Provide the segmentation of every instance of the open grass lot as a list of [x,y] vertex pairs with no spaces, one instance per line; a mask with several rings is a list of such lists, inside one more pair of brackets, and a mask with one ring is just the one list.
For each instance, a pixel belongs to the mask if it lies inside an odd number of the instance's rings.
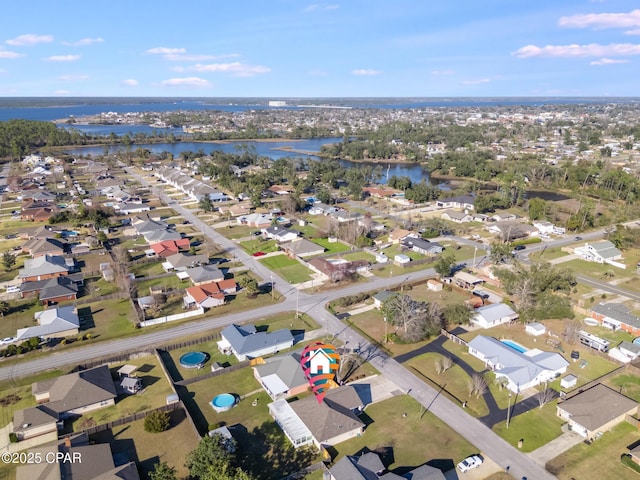
[[343,252],[351,250],[351,247],[340,242],[335,242],[331,243],[325,238],[315,238],[311,240],[318,245],[322,246],[326,249],[325,254],[334,254]]
[[547,468],[561,480],[582,479],[608,479],[631,480],[638,478],[638,473],[621,464],[620,455],[628,452],[627,447],[636,443],[640,440],[640,432],[635,428],[626,422],[619,425],[610,431],[605,433],[601,438],[589,445],[582,443],[556,457],[547,463]]
[[337,455],[336,460],[345,455],[353,455],[366,447],[372,450],[384,447],[393,447],[393,463],[390,467],[391,470],[398,467],[414,467],[436,459],[438,467],[447,465],[451,468],[464,457],[477,452],[477,449],[429,412],[425,412],[421,405],[409,396],[401,395],[367,407],[362,421],[370,422],[362,436],[351,439],[336,446]]
[[253,254],[257,252],[261,251],[265,253],[269,253],[278,251],[278,247],[275,240],[267,240],[260,236],[258,236],[251,240],[240,242],[241,247],[250,254],[254,255]]
[[136,284],[139,296],[150,295],[150,289],[162,288],[166,290],[170,289],[177,290],[183,290],[188,287],[192,286],[191,282],[187,280],[181,280],[174,274],[148,280],[141,279],[137,279]]
[[[135,317],[130,303],[128,299],[114,299],[110,300],[105,300],[79,306],[78,310],[78,314],[81,318],[81,333],[90,333],[93,339],[99,338],[101,340],[111,339],[129,335],[135,331],[133,320]],[[85,322],[83,327],[83,317]]]
[[509,429],[506,428],[506,420],[494,426],[492,430],[516,448],[520,439],[524,440],[521,450],[524,452],[530,452],[544,445],[562,434],[561,425],[565,422],[556,415],[556,406],[557,402],[554,401],[547,404],[541,409],[537,408],[510,418]]
[[189,452],[196,448],[199,441],[199,437],[181,410],[177,410],[171,413],[171,426],[169,430],[159,433],[152,433],[144,431],[144,421],[141,420],[124,425],[94,435],[90,438],[97,443],[110,443],[113,454],[138,462],[138,466],[142,473],[141,479],[148,479],[148,473],[153,471],[155,463],[164,462],[176,469],[177,478],[185,478],[189,471],[184,467],[185,459]]
[[244,225],[233,224],[233,226],[221,227],[217,227],[215,230],[222,235],[230,239],[236,239],[251,236],[253,232],[261,230],[257,228]]
[[431,386],[435,388],[444,387],[445,394],[455,402],[459,404],[464,401],[468,401],[466,408],[468,413],[476,417],[481,417],[490,413],[482,397],[477,398],[469,395],[467,385],[470,377],[462,368],[455,364],[443,374],[438,375],[435,368],[435,362],[441,358],[441,355],[434,353],[427,353],[411,360],[405,364],[405,367],[418,372],[422,376],[431,380]]
[[348,253],[341,255],[341,258],[351,261],[365,260],[371,263],[375,263],[375,258],[370,254],[363,251],[359,251],[361,252]]
[[449,290],[445,288],[439,292],[435,292],[427,288],[426,281],[404,292],[408,294],[413,298],[417,300],[437,303],[444,307],[448,305],[461,304],[473,296],[469,294],[456,289]]
[[129,272],[135,274],[136,277],[144,277],[158,275],[166,273],[162,266],[162,262],[154,260],[146,263],[142,263],[135,265],[129,266]]
[[275,256],[260,260],[266,267],[276,272],[287,281],[291,283],[296,284],[311,280],[311,270],[301,264],[296,259],[291,259],[285,255],[277,255]]
[[[82,430],[83,425],[100,425],[125,416],[159,407],[165,404],[167,395],[174,393],[161,368],[155,355],[150,355],[131,360],[125,363],[139,367],[136,376],[142,380],[144,389],[141,393],[130,395],[125,394],[117,396],[116,405],[89,412],[73,422],[74,431]],[[118,377],[117,371],[124,363],[114,365],[109,367],[114,379]]]
[[413,260],[420,260],[425,258],[425,256],[419,253],[415,252],[411,250],[405,250],[400,247],[400,245],[393,245],[381,251],[388,256],[392,262],[396,254],[404,254]]
[[631,373],[623,373],[605,380],[604,383],[613,389],[631,398],[637,402],[640,402],[640,377]]

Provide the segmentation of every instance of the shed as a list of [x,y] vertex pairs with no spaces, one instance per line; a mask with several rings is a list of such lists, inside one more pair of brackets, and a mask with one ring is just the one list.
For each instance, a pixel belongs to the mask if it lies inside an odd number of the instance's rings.
[[546,333],[546,328],[543,324],[538,322],[533,322],[535,323],[530,323],[525,326],[525,332],[531,335],[536,336],[542,335]]
[[394,262],[398,264],[406,264],[410,262],[411,261],[410,257],[404,254],[396,254],[394,258]]
[[574,374],[569,374],[562,378],[560,384],[562,389],[567,389],[575,387],[577,383],[577,378]]
[[166,404],[169,405],[178,403],[180,400],[178,395],[176,394],[171,394],[166,396]]
[[119,368],[117,372],[119,374],[120,378],[125,377],[134,377],[135,372],[136,372],[139,367],[138,366],[126,364]]
[[432,291],[441,291],[443,288],[443,284],[440,282],[434,279],[429,279],[426,284],[428,289]]
[[123,390],[128,393],[134,394],[142,389],[142,383],[141,379],[133,377],[126,377],[121,381],[120,385]]

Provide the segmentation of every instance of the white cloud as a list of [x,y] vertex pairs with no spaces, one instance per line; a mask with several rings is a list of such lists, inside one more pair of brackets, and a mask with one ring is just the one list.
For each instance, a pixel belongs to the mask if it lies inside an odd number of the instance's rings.
[[481,84],[490,83],[491,81],[491,79],[485,78],[481,79],[475,79],[463,81],[462,84],[469,85],[477,85]]
[[172,48],[160,47],[156,47],[151,49],[147,49],[145,53],[152,54],[169,55],[174,54],[182,54],[186,53],[186,49],[184,48]]
[[136,80],[134,79],[126,79],[122,81],[122,84],[128,86],[136,86],[140,83]]
[[513,55],[521,58],[542,57],[570,58],[585,57],[604,57],[619,56],[640,55],[640,44],[612,44],[606,45],[596,44],[580,45],[576,44],[568,45],[549,45],[542,47],[534,45],[528,45],[517,50]]
[[632,34],[636,34],[640,33],[640,8],[627,13],[611,13],[589,14],[583,14],[561,17],[558,24],[563,27],[574,28],[590,28],[599,29],[616,28],[620,29],[627,28],[632,28],[625,33]]
[[65,90],[62,89],[54,91],[54,95],[69,95],[71,92],[69,90]]
[[432,76],[433,75],[451,75],[455,73],[455,71],[453,70],[435,70],[431,71]]
[[219,60],[231,58],[236,58],[240,56],[239,54],[208,55],[204,54],[176,54],[168,53],[170,54],[165,54],[163,58],[170,61],[198,62],[202,61],[213,60]]
[[187,77],[185,78],[173,78],[161,81],[161,85],[168,86],[180,86],[203,87],[208,87],[212,85],[205,79],[197,77]]
[[328,72],[325,71],[320,69],[315,69],[308,71],[308,75],[313,76],[322,77],[326,77],[328,76]]
[[86,80],[90,78],[89,75],[79,74],[69,74],[67,75],[61,75],[58,79],[65,81],[79,81]]
[[372,69],[353,69],[351,73],[352,75],[361,76],[373,76],[381,74],[382,72],[378,70]]
[[24,56],[23,54],[20,54],[16,52],[8,51],[4,50],[0,50],[0,59],[11,59],[18,58]]
[[260,65],[253,65],[243,64],[239,62],[233,62],[231,63],[198,64],[188,69],[199,72],[228,72],[235,76],[247,77],[270,72],[271,68]]
[[68,62],[75,61],[80,59],[80,55],[56,55],[52,56],[43,58],[43,60],[47,61],[60,62]]
[[68,46],[86,46],[91,45],[96,43],[100,43],[104,42],[103,38],[99,37],[92,38],[88,37],[87,38],[83,38],[74,42],[61,42],[63,45]]
[[6,41],[7,44],[15,46],[28,46],[37,44],[42,43],[51,43],[54,39],[54,37],[50,35],[25,34]]
[[590,62],[590,65],[597,66],[601,66],[615,64],[623,64],[630,63],[629,60],[621,59],[602,58],[602,59],[595,61]]
[[319,11],[329,11],[338,9],[340,7],[339,4],[328,4],[324,3],[322,4],[311,4],[304,8],[302,12],[309,13]]

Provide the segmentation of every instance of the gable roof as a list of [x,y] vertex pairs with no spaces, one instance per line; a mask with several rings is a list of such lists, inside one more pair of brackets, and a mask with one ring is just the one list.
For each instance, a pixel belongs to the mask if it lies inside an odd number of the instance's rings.
[[35,318],[39,323],[39,325],[20,329],[17,330],[16,336],[17,340],[23,340],[36,337],[49,337],[53,335],[71,330],[77,330],[79,327],[79,318],[76,312],[75,307],[71,306],[66,307],[60,307],[37,312],[36,311]]
[[300,364],[300,352],[294,352],[284,355],[280,355],[266,359],[264,364],[256,365],[254,368],[262,380],[274,374],[288,389],[308,383]]
[[59,240],[55,238],[45,237],[47,238],[34,238],[31,242],[28,248],[31,255],[37,255],[45,253],[63,253],[65,248],[65,244]]
[[68,278],[69,277],[57,277],[47,280],[40,291],[39,300],[45,300],[53,298],[77,294],[78,290],[77,284]]
[[191,268],[187,268],[185,271],[189,276],[192,282],[197,283],[201,282],[210,281],[223,280],[225,276],[223,272],[213,265],[204,265]]
[[623,254],[611,241],[607,240],[603,240],[598,242],[592,243],[590,245],[593,250],[604,259],[614,258]]
[[558,404],[558,409],[561,409],[570,414],[572,420],[586,428],[590,431],[594,431],[605,424],[631,410],[638,407],[638,403],[631,399],[613,390],[602,384],[598,384]]
[[619,303],[613,303],[599,303],[592,307],[591,308],[592,311],[634,327],[640,328],[640,318],[633,314],[626,305]]
[[209,257],[204,254],[193,255],[189,255],[182,253],[177,253],[166,257],[165,260],[171,264],[175,268],[183,268],[193,266],[197,266],[207,264],[209,263]]
[[107,365],[102,365],[94,368],[58,377],[50,381],[33,383],[32,390],[33,394],[49,392],[49,400],[46,404],[53,412],[62,413],[75,409],[115,398],[117,394],[109,369]]
[[512,316],[517,313],[508,305],[503,303],[498,303],[496,304],[491,304],[480,307],[476,309],[476,315],[480,316],[489,322],[493,322],[506,317]]
[[337,480],[378,480],[377,472],[381,472],[385,469],[384,465],[377,454],[369,452],[359,456],[353,456],[349,455],[345,456],[338,461],[330,468],[330,472],[333,478]]
[[47,255],[49,254],[31,259],[26,259],[24,263],[24,268],[19,270],[19,276],[20,278],[59,273],[68,272],[68,267],[64,257],[56,255]]
[[318,253],[324,253],[325,248],[311,241],[302,238],[300,239],[282,244],[281,247],[287,251],[291,252],[292,254],[301,256]]
[[236,353],[240,355],[247,355],[253,352],[265,349],[265,348],[289,342],[293,342],[294,338],[290,330],[286,329],[277,330],[276,332],[257,331],[254,325],[245,325],[241,326],[233,324],[223,329],[221,334],[231,345]]

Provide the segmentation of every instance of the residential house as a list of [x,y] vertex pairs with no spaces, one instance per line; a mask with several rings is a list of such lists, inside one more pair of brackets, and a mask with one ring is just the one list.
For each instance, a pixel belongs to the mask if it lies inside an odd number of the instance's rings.
[[52,423],[71,417],[77,416],[98,409],[114,405],[117,394],[114,383],[107,365],[101,366],[57,377],[32,384],[32,392],[38,405],[24,410],[15,411],[13,420],[14,430],[19,439],[27,439],[53,431]]
[[17,329],[16,340],[17,342],[34,338],[48,339],[55,338],[61,338],[78,335],[80,323],[75,306],[66,306],[35,312],[34,317],[39,324],[35,326]]
[[484,283],[484,280],[481,278],[464,271],[459,271],[454,274],[453,279],[456,285],[462,288],[469,289],[475,288],[478,285]]
[[195,267],[188,268],[178,273],[178,277],[182,279],[189,278],[194,285],[200,285],[206,283],[223,281],[225,277],[224,273],[214,265],[203,265]]
[[623,341],[616,347],[619,351],[625,358],[629,362],[637,360],[640,356],[640,344],[635,343],[627,341]]
[[182,234],[174,230],[167,229],[165,230],[156,230],[143,233],[143,236],[146,242],[151,246],[156,243],[166,242],[171,241],[179,241],[183,238]]
[[151,206],[149,204],[135,203],[131,202],[127,203],[126,201],[122,203],[118,203],[114,205],[114,209],[120,214],[125,215],[129,215],[137,213],[141,213],[146,212],[151,210]]
[[417,237],[406,237],[401,240],[401,244],[403,247],[423,255],[433,256],[441,253],[445,249],[441,244]]
[[153,251],[156,257],[165,258],[176,254],[183,250],[188,250],[190,247],[190,241],[187,237],[174,240],[169,240],[156,243],[150,245],[150,247]]
[[303,238],[299,238],[294,241],[281,244],[280,247],[286,254],[292,257],[296,256],[301,258],[319,255],[325,252],[325,248],[324,247]]
[[32,238],[23,244],[22,247],[23,252],[29,253],[33,258],[45,255],[64,255],[67,244],[55,238]]
[[323,215],[327,216],[332,214],[338,210],[334,207],[320,202],[315,202],[309,210],[309,215]]
[[499,235],[505,241],[509,241],[530,236],[534,236],[538,234],[538,230],[530,225],[518,222],[508,222],[503,222],[490,224],[485,228],[491,233]]
[[276,225],[265,228],[260,229],[264,238],[273,239],[280,243],[295,241],[298,237],[298,232],[281,227]]
[[469,353],[483,361],[487,367],[493,370],[497,378],[504,378],[507,388],[513,392],[518,393],[524,390],[552,380],[565,372],[569,363],[560,354],[553,352],[547,352],[535,349],[522,352],[494,338],[480,335],[476,337],[467,344]]
[[179,252],[166,257],[165,261],[162,265],[166,272],[173,271],[181,272],[191,268],[209,264],[209,258],[206,254],[190,255]]
[[225,304],[225,296],[235,293],[237,286],[235,280],[231,279],[218,282],[212,282],[186,288],[186,294],[183,298],[183,302],[186,308],[199,307],[207,309]]
[[22,282],[26,282],[44,280],[61,276],[65,276],[69,274],[69,266],[65,258],[61,256],[44,255],[31,259],[25,260],[23,268],[19,270],[19,277]]
[[640,318],[631,312],[627,306],[621,303],[616,303],[611,302],[607,303],[599,303],[591,307],[590,313],[592,318],[596,320],[604,327],[614,330],[622,330],[636,336],[640,335]]
[[343,259],[312,258],[307,264],[312,270],[325,275],[334,281],[338,281],[357,273],[364,273],[368,271],[371,265],[365,260],[361,260],[351,261]]
[[386,198],[388,199],[394,197],[403,197],[405,193],[401,190],[395,189],[383,186],[371,186],[367,187],[363,187],[362,191],[364,196],[369,196],[377,198]]
[[411,262],[411,258],[408,255],[404,254],[396,254],[394,257],[394,263],[398,265],[407,265]]
[[300,352],[294,352],[267,358],[263,362],[253,366],[254,376],[268,394],[274,401],[283,398],[288,398],[302,393],[309,390],[310,386],[309,382],[306,378],[300,364],[301,359]]
[[386,469],[378,453],[372,452],[367,452],[358,456],[346,455],[336,462],[329,470],[330,480],[441,480],[445,480],[445,476],[441,470],[426,464],[422,465],[411,470],[402,475],[389,472],[384,473]]
[[624,269],[624,265],[616,261],[623,259],[622,258],[622,252],[611,242],[607,240],[603,240],[595,243],[585,243],[585,245],[574,249],[575,254],[581,255],[584,260],[600,263],[615,264],[615,266],[620,266]]
[[221,335],[222,339],[218,342],[218,349],[223,353],[228,355],[233,354],[240,361],[252,358],[257,358],[262,356],[279,352],[279,351],[293,346],[294,338],[289,329],[282,329],[274,332],[258,331],[253,324],[241,325],[231,324],[221,331]]
[[622,422],[629,416],[636,416],[638,409],[638,403],[602,384],[598,384],[557,404],[557,415],[568,423],[570,429],[589,440],[597,439],[602,433],[610,430]]
[[50,226],[44,225],[37,225],[39,226],[21,228],[19,231],[20,238],[30,239],[35,238],[54,238],[56,235],[56,233],[52,231]]
[[68,277],[61,276],[38,282],[29,282],[21,284],[21,292],[23,299],[26,288],[35,283],[39,290],[35,289],[33,293],[39,293],[38,297],[43,305],[50,305],[66,301],[74,300],[77,298],[78,288],[77,283],[67,276]]
[[436,201],[436,205],[441,208],[445,208],[450,209],[454,208],[466,210],[470,210],[470,211],[474,209],[474,197],[470,195],[462,195],[460,196],[450,197],[441,199]]
[[245,202],[227,206],[220,206],[218,209],[221,214],[225,216],[237,217],[239,216],[246,215],[250,214],[251,209],[251,205]]
[[476,309],[475,313],[471,320],[475,324],[483,328],[489,328],[516,320],[519,316],[509,305],[502,303],[493,304],[485,305]]
[[443,283],[437,280],[433,279],[428,279],[426,283],[428,289],[432,291],[442,291],[444,286]]
[[352,438],[362,435],[365,425],[357,416],[365,406],[363,401],[353,386],[345,386],[328,390],[320,404],[313,395],[290,403],[285,399],[281,399],[269,404],[269,411],[295,448],[313,444],[317,448],[335,445]]
[[391,231],[388,236],[389,237],[389,241],[393,244],[400,244],[401,240],[408,236],[412,234],[415,235],[413,231],[398,228]]
[[392,291],[387,290],[383,290],[378,292],[372,296],[374,307],[378,309],[381,309],[385,302],[398,295],[397,293]]
[[20,216],[22,220],[25,220],[37,222],[46,222],[50,217],[52,215],[58,211],[58,208],[54,205],[48,203],[38,202],[30,202],[23,205]]
[[237,223],[241,225],[247,225],[251,227],[260,228],[260,229],[269,227],[274,219],[273,215],[269,214],[255,213],[251,213],[251,214],[239,216],[237,219]]
[[293,191],[292,188],[286,186],[280,185],[272,185],[266,189],[268,192],[279,195],[289,195]]
[[457,223],[467,223],[473,221],[473,216],[465,212],[460,212],[453,210],[447,210],[441,214],[441,218]]

